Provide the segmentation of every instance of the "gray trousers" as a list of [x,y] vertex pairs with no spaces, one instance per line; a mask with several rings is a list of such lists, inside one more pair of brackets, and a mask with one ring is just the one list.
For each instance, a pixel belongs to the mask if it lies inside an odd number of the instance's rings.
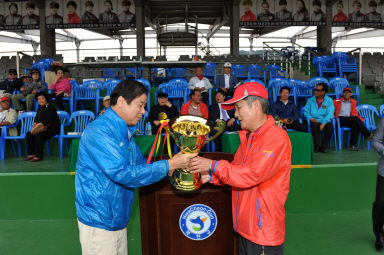
[[26,111],[32,111],[33,109],[35,94],[29,94],[25,96],[22,94],[15,94],[13,95],[12,96],[12,101],[15,110],[20,111],[21,109],[21,107],[20,100],[25,98],[26,100],[26,104],[27,108]]

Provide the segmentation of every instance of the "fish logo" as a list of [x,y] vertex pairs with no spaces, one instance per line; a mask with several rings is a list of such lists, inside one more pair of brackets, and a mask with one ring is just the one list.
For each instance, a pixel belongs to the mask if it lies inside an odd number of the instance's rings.
[[263,150],[263,154],[269,158],[274,157],[274,155],[273,151],[271,151]]
[[[193,227],[194,230],[197,231],[201,231],[199,230],[203,229],[204,225],[204,222],[208,219],[206,218],[200,219],[200,216],[198,216],[198,217],[194,219],[190,219],[190,222],[194,224]],[[197,224],[198,226],[198,227],[196,226]]]

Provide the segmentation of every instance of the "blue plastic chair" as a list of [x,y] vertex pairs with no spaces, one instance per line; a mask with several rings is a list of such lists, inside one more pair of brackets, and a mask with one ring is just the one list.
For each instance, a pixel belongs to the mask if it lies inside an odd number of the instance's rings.
[[347,141],[347,145],[349,148],[349,144],[351,132],[351,128],[349,127],[341,127],[339,118],[336,118],[335,120],[337,128],[338,144],[339,150],[342,150],[343,146],[344,131],[345,132],[349,132],[348,134]]
[[335,78],[330,79],[329,84],[334,87],[335,91],[336,97],[339,98],[341,97],[343,93],[343,89],[347,87],[351,87],[354,92],[352,93],[352,97],[356,97],[357,103],[360,104],[360,97],[359,90],[358,86],[350,86],[349,82],[347,79],[339,77],[335,77]]
[[286,78],[286,71],[282,70],[282,68],[278,65],[268,65],[266,69],[267,72],[269,72],[269,77],[270,79],[277,78]]
[[[77,107],[77,103],[80,102],[95,101],[95,109],[96,115],[99,111],[100,90],[101,89],[104,87],[101,81],[95,80],[90,80],[86,81],[82,84],[76,87],[75,91],[74,89],[75,94],[74,99],[74,111],[76,111]],[[84,109],[84,104],[82,106]]]
[[266,80],[266,74],[265,70],[263,70],[262,66],[258,65],[250,65],[248,68],[248,79],[262,79],[264,82],[265,84]]
[[337,67],[336,62],[334,57],[330,56],[316,56],[318,57],[314,57],[312,61],[313,65],[315,65],[317,69],[317,75],[320,77],[324,77],[328,74],[331,76],[337,76],[338,72],[337,71]]
[[116,79],[110,79],[112,80],[108,80],[103,83],[103,89],[106,90],[106,94],[104,95],[109,96],[110,96],[113,90],[121,81],[122,80]]
[[129,67],[125,69],[124,70],[124,78],[127,79],[137,79],[142,78],[143,73],[144,69],[143,67]]
[[119,68],[102,68],[101,74],[101,78],[108,78],[119,79],[120,77],[120,72]]
[[172,68],[171,70],[170,68],[168,75],[169,79],[187,79],[187,69],[185,68]]
[[[21,149],[20,140],[25,140],[26,133],[30,131],[31,130],[35,120],[36,112],[24,112],[19,115],[17,120],[15,124],[6,126],[3,126],[1,129],[0,152],[1,153],[0,158],[2,160],[4,160],[5,156],[6,146],[6,141],[8,140],[12,141],[17,140],[18,148],[18,154],[20,158],[21,156]],[[18,136],[9,136],[8,133],[8,128],[15,127],[19,125],[20,122],[20,131]],[[16,151],[14,146],[12,142],[12,147],[16,157]]]
[[264,82],[263,81],[259,79],[255,79],[251,78],[252,79],[248,79],[243,82],[243,83],[252,82],[256,82],[263,85],[265,87],[266,87]]
[[[68,112],[64,111],[57,111],[57,115],[58,114],[61,126],[69,122],[70,116]],[[59,141],[60,134],[58,135],[53,136],[54,139],[55,137],[58,141],[59,149],[60,158],[62,158],[62,146],[60,146],[60,139]],[[48,140],[47,143],[47,154],[49,157],[50,153],[50,143],[49,145],[50,140]]]
[[[357,106],[357,110],[360,116],[364,119],[364,123],[367,129],[371,132],[375,131],[376,130],[375,117],[380,118],[380,115],[377,110],[373,105],[363,104]],[[369,151],[371,147],[371,142],[369,141],[367,141],[367,147]],[[363,148],[364,146],[364,136],[363,138]]]
[[327,79],[323,77],[313,77],[315,78],[311,78],[309,81],[309,85],[314,88],[318,85],[316,84],[323,83],[324,83],[328,85],[329,87],[329,83]]
[[311,97],[312,97],[312,95],[314,87],[309,85],[309,83],[308,81],[293,79],[288,79],[288,81],[294,89],[296,94],[296,98],[298,105],[298,107],[301,107],[305,105],[307,99]]
[[136,126],[136,135],[146,135],[146,125],[148,117],[148,111],[145,112],[145,113],[139,121]]
[[211,80],[212,78],[213,80],[213,84],[216,84],[216,65],[214,63],[210,62],[206,63],[203,69],[203,76]]
[[[80,138],[83,132],[88,124],[95,119],[95,115],[93,112],[86,110],[82,110],[80,111],[76,111],[72,114],[67,123],[62,124],[61,127],[59,137],[59,149],[61,152],[61,158],[62,156],[62,149],[63,143],[65,140],[66,150],[67,154],[68,154],[68,150],[67,139],[78,138]],[[72,123],[73,121],[74,123],[74,128],[71,132],[71,134],[65,134],[65,127],[71,125]]]
[[381,106],[380,104],[379,110],[379,114],[380,118],[384,117],[384,104],[382,104]]
[[[188,102],[189,88],[190,87],[182,85],[180,86],[170,85],[169,83],[166,83],[159,85],[158,89],[155,94],[156,99],[159,91],[169,94],[168,95],[169,100],[178,108],[179,112],[182,104]],[[156,103],[157,105],[157,100]]]
[[346,52],[334,52],[332,56],[336,59],[337,63],[338,72],[340,77],[344,77],[344,73],[345,74],[355,73],[356,77],[356,83],[358,84],[359,79],[358,78],[358,74],[357,59],[355,58],[350,58]]
[[244,80],[248,78],[248,72],[245,66],[244,65],[236,64],[234,66],[233,64],[231,70],[233,75],[237,77],[236,78],[240,80]]
[[169,71],[168,68],[154,68],[152,74],[152,80],[155,87],[158,83],[163,83],[168,81],[169,79],[168,75]]
[[295,88],[292,84],[288,82],[288,80],[280,78],[274,78],[269,81],[269,86],[272,92],[272,103],[276,102],[280,94],[280,90],[282,87],[286,87],[290,88],[290,97],[293,97],[295,105],[296,103],[297,105],[297,100]]

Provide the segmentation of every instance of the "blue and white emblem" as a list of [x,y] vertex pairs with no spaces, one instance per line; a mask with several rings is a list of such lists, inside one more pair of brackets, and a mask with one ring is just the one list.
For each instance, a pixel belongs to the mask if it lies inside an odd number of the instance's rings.
[[213,234],[216,229],[217,225],[217,218],[216,214],[212,208],[203,204],[195,204],[188,207],[184,210],[180,216],[179,222],[179,226],[183,234],[190,239],[195,240],[203,240],[209,237]]

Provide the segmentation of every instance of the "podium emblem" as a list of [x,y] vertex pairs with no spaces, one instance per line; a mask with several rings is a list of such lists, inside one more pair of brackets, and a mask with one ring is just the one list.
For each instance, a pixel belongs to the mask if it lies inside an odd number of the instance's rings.
[[210,207],[206,205],[202,204],[195,204],[188,207],[181,213],[179,221],[179,226],[182,233],[188,238],[192,240],[198,241],[199,240],[203,240],[211,236],[215,232],[217,225],[217,217],[215,211]]

